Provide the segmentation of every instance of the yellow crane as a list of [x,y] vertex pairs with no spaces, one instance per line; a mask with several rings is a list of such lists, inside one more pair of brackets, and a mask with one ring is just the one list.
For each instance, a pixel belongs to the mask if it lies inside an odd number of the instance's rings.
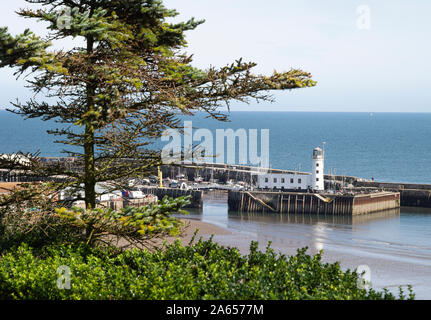
[[163,188],[163,180],[162,182],[163,177],[162,172],[160,168],[160,166],[157,167],[158,173],[159,187],[162,188]]

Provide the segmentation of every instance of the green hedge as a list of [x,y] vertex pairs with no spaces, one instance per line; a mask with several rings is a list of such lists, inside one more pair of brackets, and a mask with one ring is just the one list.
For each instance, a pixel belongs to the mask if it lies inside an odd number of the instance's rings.
[[[396,299],[388,291],[379,292],[357,288],[358,274],[349,271],[343,273],[338,263],[326,264],[321,261],[321,255],[310,256],[306,254],[306,249],[299,250],[295,256],[288,257],[276,254],[270,247],[264,252],[257,250],[257,243],[251,243],[250,255],[242,256],[237,249],[220,246],[211,240],[198,242],[192,246],[183,246],[178,242],[154,253],[137,250],[115,253],[83,246],[51,246],[37,251],[23,245],[3,255],[0,261],[0,298],[5,299]],[[71,288],[62,290],[57,287],[57,270],[58,266],[68,266],[71,271]]]

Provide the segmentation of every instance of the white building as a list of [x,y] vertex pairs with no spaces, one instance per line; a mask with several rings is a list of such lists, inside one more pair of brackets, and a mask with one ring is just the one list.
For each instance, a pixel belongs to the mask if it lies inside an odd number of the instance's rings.
[[318,191],[324,191],[324,154],[322,148],[316,148],[313,150],[312,163],[312,173],[297,172],[275,173],[271,173],[259,174],[257,177],[257,187],[261,189],[276,189],[299,190],[306,190],[309,188]]

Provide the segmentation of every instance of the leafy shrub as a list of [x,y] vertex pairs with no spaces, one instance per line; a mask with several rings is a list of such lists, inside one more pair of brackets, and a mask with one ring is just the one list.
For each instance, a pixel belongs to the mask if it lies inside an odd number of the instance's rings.
[[0,196],[0,250],[3,251],[18,245],[24,241],[34,247],[40,247],[50,243],[61,242],[66,242],[74,238],[75,231],[68,227],[67,222],[59,220],[55,213],[55,209],[58,204],[55,199],[55,189],[51,183],[24,184],[9,194]]
[[[151,204],[140,207],[127,207],[117,211],[110,209],[100,209],[87,210],[80,208],[65,209],[67,208],[56,209],[57,215],[61,221],[67,222],[68,227],[76,229],[76,234],[83,235],[80,240],[91,245],[103,243],[111,247],[113,246],[118,247],[121,240],[125,243],[121,247],[128,248],[126,247],[136,246],[152,248],[152,244],[155,239],[166,236],[176,236],[180,234],[184,225],[183,222],[171,216],[173,213],[188,214],[188,212],[181,209],[189,203],[189,197],[181,197],[173,199],[166,196],[156,204]],[[83,236],[84,229],[86,231]]]
[[[343,272],[338,263],[326,264],[321,261],[321,254],[311,256],[306,254],[306,249],[299,250],[295,256],[278,255],[268,246],[265,253],[258,251],[256,242],[251,244],[249,256],[242,256],[237,249],[221,246],[211,240],[201,241],[191,246],[184,246],[177,242],[153,253],[136,249],[119,253],[89,247],[84,245],[74,246],[50,246],[36,252],[25,244],[4,255],[0,260],[0,299],[7,299],[246,299],[393,299],[397,298],[387,291],[380,292],[357,288],[358,274],[350,271]],[[71,290],[61,290],[56,286],[58,277],[57,270],[58,266],[68,266],[71,271]],[[411,292],[409,298],[415,298]],[[401,294],[400,299],[406,298]]]
[[189,203],[189,197],[182,197],[175,199],[165,197],[156,204],[151,204],[137,208],[129,207],[116,211],[109,209],[99,209],[88,210],[77,208],[60,208],[53,195],[52,185],[48,184],[30,184],[24,186],[12,194],[0,197],[0,251],[5,251],[24,242],[31,246],[37,248],[56,243],[84,243],[92,246],[103,243],[109,246],[120,244],[120,239],[125,247],[131,246],[152,247],[152,242],[158,238],[170,235],[178,235],[183,231],[184,223],[170,215],[177,213],[188,214],[181,209]]

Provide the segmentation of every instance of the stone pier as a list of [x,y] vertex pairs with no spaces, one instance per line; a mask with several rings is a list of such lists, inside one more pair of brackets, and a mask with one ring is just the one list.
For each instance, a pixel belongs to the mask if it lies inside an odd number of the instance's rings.
[[289,192],[241,191],[229,191],[228,196],[228,200],[229,210],[241,212],[260,212],[285,213],[302,214],[306,213],[331,215],[352,216],[393,209],[400,207],[400,194],[395,192],[380,192],[367,194],[349,195],[330,195],[309,193]]

